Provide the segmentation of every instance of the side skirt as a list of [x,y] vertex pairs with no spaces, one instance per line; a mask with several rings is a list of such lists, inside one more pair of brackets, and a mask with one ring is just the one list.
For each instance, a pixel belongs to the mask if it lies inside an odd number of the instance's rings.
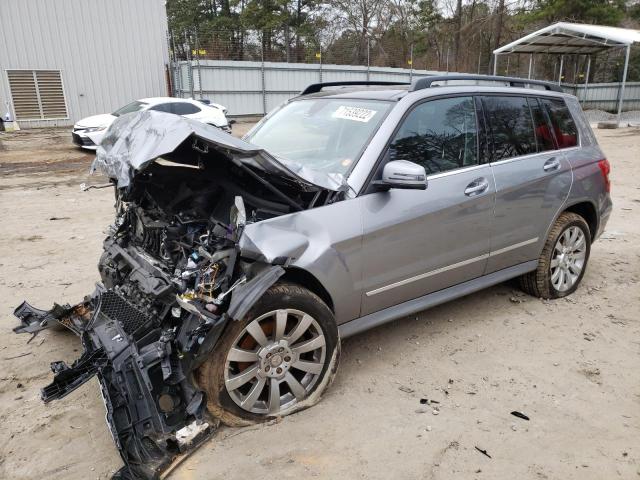
[[389,322],[452,300],[475,292],[527,273],[537,268],[537,260],[532,260],[456,285],[411,300],[367,315],[339,325],[339,333],[341,338],[345,338]]

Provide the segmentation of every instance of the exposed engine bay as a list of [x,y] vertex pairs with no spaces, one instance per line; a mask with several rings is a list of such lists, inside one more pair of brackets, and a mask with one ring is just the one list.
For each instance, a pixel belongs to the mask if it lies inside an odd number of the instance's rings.
[[14,311],[22,323],[14,331],[34,334],[59,322],[80,336],[85,351],[71,366],[63,362],[52,363],[53,382],[41,390],[44,403],[63,398],[97,374],[107,411],[107,422],[125,465],[113,478],[156,478],[179,456],[208,437],[217,422],[207,411],[205,394],[194,381],[194,373],[214,348],[227,322],[242,318],[260,296],[284,274],[291,258],[276,258],[268,262],[245,253],[238,245],[245,225],[342,200],[344,192],[329,179],[312,183],[260,150],[217,129],[176,116],[154,112],[120,116],[104,138],[94,165],[111,178],[115,192],[116,217],[108,232],[98,266],[101,279],[94,292],[77,305],[56,305],[50,311],[35,309],[25,302]]

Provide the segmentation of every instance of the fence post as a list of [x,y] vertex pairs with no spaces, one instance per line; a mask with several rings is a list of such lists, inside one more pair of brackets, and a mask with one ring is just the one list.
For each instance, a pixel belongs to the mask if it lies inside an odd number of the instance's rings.
[[410,47],[410,61],[409,59],[410,67],[410,72],[409,77],[410,75],[409,83],[412,83],[413,73],[413,44],[411,44]]
[[[174,76],[174,96],[182,96],[182,82],[181,67],[179,62],[177,59],[177,53],[175,39],[175,35],[172,30],[170,34],[173,48],[173,67],[172,72]],[[175,94],[179,91],[179,95]]]
[[558,79],[558,85],[561,85],[562,75],[563,71],[564,59],[564,55],[561,55],[560,58],[560,65]]
[[319,81],[321,84],[323,80],[322,69],[323,64],[322,53],[322,48],[320,43],[319,48],[319,61],[320,59],[319,68]]
[[583,109],[587,98],[587,94],[589,81],[591,62],[591,55],[588,55],[586,76],[585,78],[584,91],[583,96],[582,103]]
[[168,56],[168,61],[166,74],[167,90],[168,96],[174,96],[175,86],[175,77],[173,67],[174,63],[171,45],[171,35],[169,30],[167,30],[166,35],[166,44]]
[[198,73],[198,77],[199,95],[201,101],[203,97],[202,79],[201,72],[202,72],[201,68],[200,59],[200,47],[197,27],[195,30],[196,56],[197,68]]
[[187,33],[185,29],[184,34],[185,39],[185,43],[187,50],[188,74],[189,87],[190,97],[193,98],[194,94],[193,73],[192,68],[191,51],[191,47],[189,43]]
[[617,113],[617,121],[619,127],[621,118],[622,108],[624,100],[624,93],[628,68],[630,53],[631,44],[626,46],[625,60],[622,79],[619,91],[619,99]]
[[578,65],[579,57],[578,55],[574,55],[574,75],[573,79],[574,87],[574,95],[577,96],[578,92],[577,76],[578,74]]
[[262,45],[261,52],[261,79],[262,97],[263,115],[267,114],[266,86],[265,70],[264,51],[264,41],[261,41]]
[[370,80],[370,37],[367,37],[367,62],[366,79],[368,83]]
[[449,71],[449,62],[450,46],[447,47],[446,65],[446,72],[448,75]]

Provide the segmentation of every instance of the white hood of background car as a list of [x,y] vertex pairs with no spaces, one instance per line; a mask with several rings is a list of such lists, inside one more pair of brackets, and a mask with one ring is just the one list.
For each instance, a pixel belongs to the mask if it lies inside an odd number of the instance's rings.
[[90,127],[110,126],[117,117],[110,114],[100,114],[81,119],[80,121],[76,122],[75,127],[85,127],[92,128]]

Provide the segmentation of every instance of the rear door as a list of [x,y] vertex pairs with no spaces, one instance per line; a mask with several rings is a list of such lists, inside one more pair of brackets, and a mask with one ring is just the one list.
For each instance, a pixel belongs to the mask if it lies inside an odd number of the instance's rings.
[[363,275],[362,316],[480,276],[484,271],[489,253],[491,225],[493,214],[495,187],[490,165],[481,163],[478,152],[480,140],[479,125],[472,96],[461,96],[429,100],[417,105],[407,115],[390,143],[387,160],[408,160],[424,166],[427,173],[428,185],[426,190],[412,190],[392,189],[387,192],[368,193],[363,198]]
[[490,134],[492,167],[496,185],[496,199],[491,251],[486,274],[527,261],[537,259],[549,227],[567,198],[572,182],[572,171],[569,163],[559,148],[545,108],[536,97],[491,95],[482,97],[482,106]]

